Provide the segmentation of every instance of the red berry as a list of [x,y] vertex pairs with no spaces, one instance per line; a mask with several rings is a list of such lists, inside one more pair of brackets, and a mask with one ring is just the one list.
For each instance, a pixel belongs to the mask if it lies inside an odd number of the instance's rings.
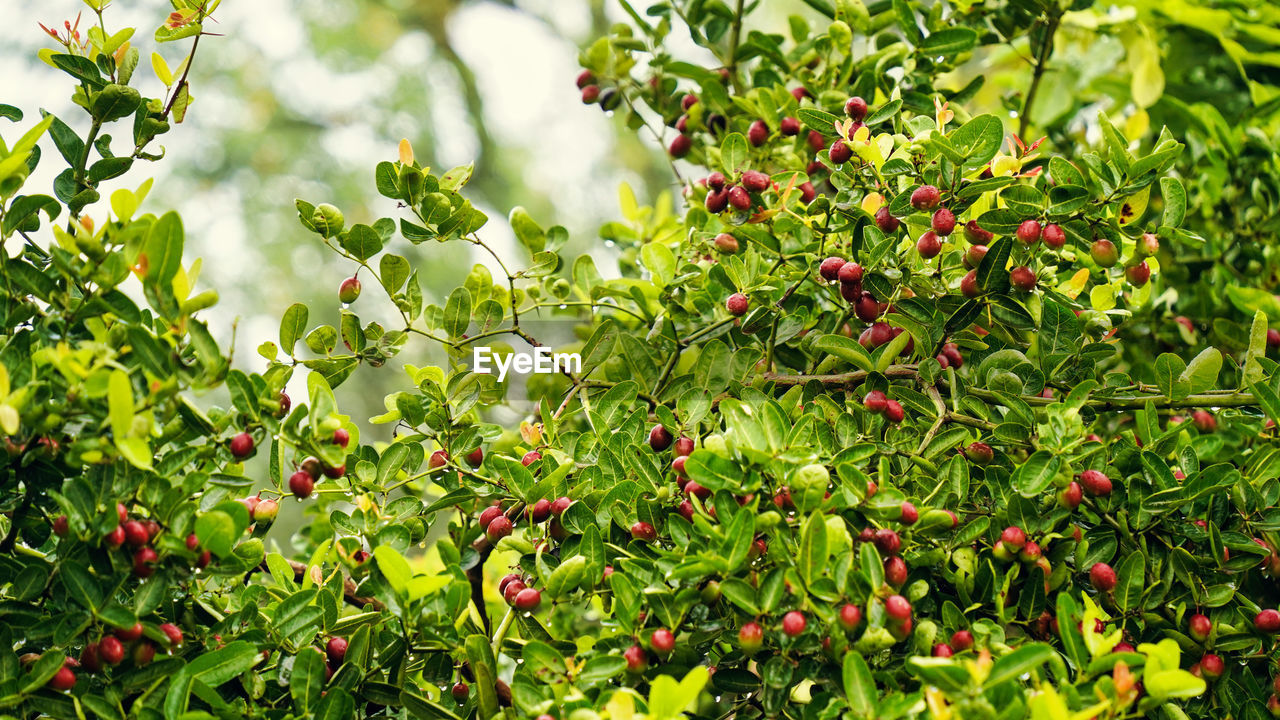
[[109,547],[116,548],[120,547],[125,542],[125,532],[122,526],[118,526],[104,536],[104,541]]
[[1145,260],[1126,268],[1125,273],[1127,280],[1135,287],[1142,287],[1148,283],[1151,273],[1150,268]]
[[739,242],[735,237],[727,233],[719,233],[714,240],[714,244],[718,252],[722,254],[731,255],[736,254],[739,249]]
[[747,190],[740,186],[734,186],[729,188],[727,197],[729,205],[740,211],[745,211],[749,209],[751,205],[751,200]]
[[731,315],[738,316],[742,316],[747,312],[749,304],[748,298],[741,293],[735,293],[726,300],[726,308]]
[[576,86],[580,89],[595,82],[595,77],[592,71],[588,70],[582,70],[576,78]]
[[272,524],[278,515],[279,505],[277,501],[269,498],[260,501],[255,508],[251,515],[254,522],[265,526]]
[[552,516],[559,517],[569,508],[573,501],[567,497],[560,497],[553,501],[551,505]]
[[839,165],[847,162],[852,158],[853,152],[848,146],[843,139],[837,139],[832,144],[828,152],[829,159],[835,164]]
[[895,588],[899,588],[906,583],[908,575],[908,569],[901,557],[896,556],[892,556],[885,559],[884,564],[884,572],[885,582]]
[[1280,612],[1273,609],[1264,609],[1255,616],[1254,623],[1255,629],[1262,633],[1273,634],[1280,633]]
[[975,298],[981,295],[982,291],[977,282],[976,270],[971,270],[961,279],[960,287],[962,294],[970,298]]
[[1266,337],[1266,341],[1268,346],[1273,348],[1280,347],[1280,330],[1274,329],[1268,329]]
[[504,598],[508,603],[513,605],[520,592],[526,590],[526,585],[519,578],[506,583],[502,593]]
[[897,555],[901,547],[901,540],[897,532],[887,528],[881,528],[875,531],[874,539],[874,543],[881,554],[888,556]]
[[965,453],[968,458],[976,464],[982,466],[988,465],[994,458],[994,452],[990,445],[982,442],[974,442],[967,447]]
[[534,588],[530,588],[526,587],[518,592],[514,598],[513,604],[518,610],[525,611],[531,611],[535,609],[540,605],[541,597],[540,591]]
[[466,462],[473,467],[478,467],[482,464],[484,456],[483,448],[477,447],[466,455],[465,458]]
[[910,203],[916,210],[923,211],[933,210],[940,203],[940,193],[937,187],[930,185],[925,185],[919,187],[913,191],[910,197]]
[[341,447],[344,448],[348,445],[350,438],[350,434],[345,428],[340,428],[335,430],[332,439],[332,443]]
[[747,622],[740,629],[738,636],[739,644],[742,650],[747,654],[752,654],[760,649],[763,645],[763,629],[757,622]]
[[1216,430],[1216,419],[1211,413],[1205,410],[1196,410],[1193,414],[1192,421],[1195,426],[1200,432],[1205,434],[1212,433]]
[[671,433],[663,425],[659,424],[653,427],[649,435],[649,445],[654,452],[660,452],[666,449],[671,445],[673,438]]
[[910,604],[905,598],[900,595],[892,595],[885,600],[885,610],[890,619],[897,622],[904,622],[911,619],[912,609]]
[[845,259],[833,256],[827,258],[822,261],[819,267],[819,272],[822,277],[830,282],[838,279],[840,271],[846,263]]
[[807,622],[804,614],[798,611],[790,611],[784,615],[782,623],[783,632],[790,637],[795,637],[801,634],[806,628]]
[[881,311],[880,305],[870,293],[864,292],[855,305],[855,315],[861,320],[868,323],[873,322],[879,318]]
[[863,98],[855,96],[850,98],[845,105],[845,111],[848,116],[856,122],[862,121],[866,116],[868,112],[868,104]]
[[334,665],[342,665],[348,648],[348,642],[345,638],[339,637],[333,637],[328,640],[325,649],[329,662]]
[[913,525],[918,519],[918,512],[915,506],[909,502],[903,502],[901,505],[901,512],[899,520],[903,525]]
[[1225,672],[1225,665],[1222,659],[1218,655],[1210,653],[1205,653],[1199,662],[1202,674],[1204,679],[1212,681],[1218,679]]
[[337,479],[343,477],[346,473],[345,468],[345,464],[334,466],[325,466],[322,471],[324,476],[331,479]]
[[254,446],[254,441],[251,435],[247,432],[243,432],[234,436],[229,443],[229,449],[234,458],[241,459],[246,458],[253,452]]
[[109,665],[116,665],[123,661],[125,654],[125,650],[123,644],[118,638],[111,636],[105,636],[99,642],[96,647],[97,657],[103,662]]
[[66,537],[69,531],[69,521],[66,515],[60,515],[52,522],[52,529],[54,534],[59,537]]
[[458,681],[451,687],[451,695],[457,704],[462,704],[467,701],[469,694],[469,687],[464,681]]
[[1042,231],[1041,236],[1046,245],[1053,249],[1059,249],[1066,245],[1066,234],[1058,224],[1047,224]]
[[846,631],[852,631],[861,623],[861,609],[856,605],[848,603],[840,608],[837,619],[840,626]]
[[677,456],[686,456],[692,454],[694,447],[694,441],[690,438],[686,436],[682,436],[676,440],[673,453]]
[[525,453],[521,460],[522,466],[528,467],[541,460],[542,454],[536,451],[530,451]]
[[1209,618],[1202,614],[1196,613],[1189,618],[1188,625],[1189,633],[1191,637],[1200,642],[1207,640],[1212,631],[1213,625]]
[[813,182],[804,182],[799,187],[801,194],[801,200],[803,204],[808,205],[816,198],[817,194],[816,190],[812,183]]
[[1094,588],[1102,592],[1109,592],[1115,588],[1117,581],[1116,573],[1112,567],[1105,563],[1097,563],[1091,567],[1089,573],[1090,581]]
[[671,142],[668,147],[668,151],[671,156],[675,158],[682,158],[688,155],[692,147],[692,141],[688,135],[678,134]]
[[1071,481],[1062,491],[1059,496],[1060,505],[1070,510],[1076,509],[1081,503],[1083,499],[1083,490],[1080,484],[1075,481]]
[[60,668],[47,683],[47,687],[54,690],[63,691],[71,690],[76,685],[76,677],[74,672],[69,668],[65,666]]
[[941,236],[950,236],[954,230],[956,223],[956,219],[952,211],[946,208],[939,208],[934,213],[931,220],[931,226],[934,232]]
[[1042,231],[1040,223],[1036,220],[1030,219],[1021,223],[1017,229],[1016,236],[1018,240],[1028,246],[1036,244],[1040,239]]
[[1033,291],[1037,285],[1037,278],[1036,273],[1026,266],[1014,267],[1010,272],[1010,283],[1017,289],[1026,292]]
[[289,487],[294,496],[301,500],[310,497],[314,490],[314,480],[311,475],[304,471],[300,470],[291,475],[289,481]]
[[874,390],[867,393],[863,400],[864,408],[871,412],[879,414],[883,412],[887,407],[888,399],[884,392],[878,390]]
[[825,148],[825,138],[821,133],[815,130],[811,130],[807,137],[807,141],[810,147],[815,153]]
[[135,520],[124,523],[125,542],[131,547],[137,548],[146,544],[149,539],[149,534],[144,523]]
[[687,456],[683,455],[674,459],[672,463],[672,468],[678,477],[685,478],[685,467],[687,459]]
[[972,632],[968,630],[961,630],[954,632],[950,639],[950,645],[955,652],[961,652],[972,647],[974,643],[974,638]]
[[901,224],[899,219],[892,215],[887,205],[881,207],[874,213],[874,220],[878,228],[884,233],[889,234],[896,232]]
[[154,658],[156,650],[155,646],[150,642],[145,640],[135,646],[133,650],[133,662],[137,667],[142,667],[150,664]]
[[654,651],[661,654],[667,654],[673,651],[675,644],[675,638],[673,634],[670,630],[663,628],[659,628],[652,633],[650,637],[650,644]]
[[1094,496],[1106,496],[1110,494],[1112,490],[1112,484],[1109,478],[1101,472],[1096,470],[1086,470],[1080,474],[1080,481],[1085,491]]
[[[862,266],[856,262],[849,261],[842,264],[837,270],[836,277],[844,284],[853,284],[860,283],[863,277],[864,272]],[[837,258],[831,258],[832,261]]]
[[634,539],[649,542],[655,541],[657,537],[656,529],[650,523],[642,521],[638,521],[631,526],[630,533]]
[[183,643],[183,633],[177,626],[171,623],[164,623],[158,627],[166,636],[169,642],[172,647],[180,647]]
[[154,573],[154,563],[158,560],[158,556],[155,551],[148,547],[143,547],[135,553],[133,560],[133,571],[136,576],[144,578],[149,577]]
[[513,527],[509,519],[504,515],[500,515],[486,525],[485,535],[491,542],[495,543],[511,534]]
[[932,231],[927,231],[920,236],[917,242],[916,247],[921,257],[927,260],[937,256],[941,252],[942,242],[936,233]]
[[938,643],[933,646],[931,653],[933,657],[942,658],[950,658],[953,654],[953,650],[947,643]]
[[1009,526],[1002,532],[1000,540],[1004,546],[1013,552],[1017,552],[1026,544],[1027,540],[1025,532],[1019,527],[1015,526]]
[[758,119],[751,124],[746,137],[753,147],[760,147],[766,142],[769,134],[769,129],[764,121]]
[[541,523],[548,519],[551,515],[551,502],[544,498],[535,502],[530,511],[530,518],[535,523]]
[[884,416],[890,423],[896,424],[901,422],[905,416],[904,410],[901,404],[895,400],[889,400],[886,405]]
[[593,104],[599,100],[601,93],[601,89],[596,85],[588,85],[581,88],[581,102],[588,105]]
[[698,103],[698,97],[693,94],[685,94],[681,100],[681,108],[683,111],[687,111],[694,105]]
[[641,673],[647,668],[647,655],[644,649],[638,645],[634,645],[624,651],[623,656],[627,664],[627,671],[633,673]]
[[1090,252],[1090,256],[1096,264],[1104,268],[1110,268],[1117,264],[1119,257],[1119,253],[1115,245],[1110,240],[1104,239],[1098,239],[1091,245]]
[[432,453],[428,462],[429,469],[436,469],[445,465],[446,465],[449,459],[449,454],[443,450],[437,450]]
[[984,229],[978,224],[976,220],[970,220],[965,226],[964,231],[965,237],[971,244],[980,245],[987,245],[994,238],[994,234]]

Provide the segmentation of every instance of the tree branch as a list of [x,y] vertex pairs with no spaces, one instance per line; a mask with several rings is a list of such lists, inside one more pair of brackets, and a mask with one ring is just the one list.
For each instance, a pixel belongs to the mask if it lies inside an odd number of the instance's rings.
[[1059,15],[1053,14],[1049,18],[1045,31],[1045,37],[1042,42],[1035,64],[1032,81],[1025,98],[1022,110],[1019,117],[1019,137],[1025,138],[1030,120],[1030,112],[1042,81],[1049,57],[1052,52],[1054,38],[1061,19]]

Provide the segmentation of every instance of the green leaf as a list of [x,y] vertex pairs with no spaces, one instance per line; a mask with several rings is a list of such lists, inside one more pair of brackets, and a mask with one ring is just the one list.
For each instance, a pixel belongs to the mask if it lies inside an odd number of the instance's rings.
[[457,720],[458,716],[442,706],[430,700],[421,694],[413,691],[408,687],[404,687],[400,694],[400,700],[413,717],[423,720]]
[[834,334],[826,334],[816,339],[813,343],[812,347],[815,352],[824,352],[835,356],[852,364],[862,370],[869,371],[873,369],[874,365],[870,356],[862,345],[852,338]]
[[851,651],[846,653],[843,662],[842,678],[847,700],[850,707],[857,716],[870,717],[878,704],[878,695],[875,683],[868,665],[861,653]]
[[69,595],[88,610],[93,611],[97,609],[104,599],[102,589],[86,567],[80,564],[67,560],[62,563],[59,572],[59,576],[63,584],[67,588]]
[[184,242],[184,234],[181,218],[175,211],[169,211],[163,215],[153,224],[145,242],[143,250],[147,257],[146,281],[153,284],[168,283],[172,281],[181,265]]
[[[974,117],[951,134],[950,139],[955,148],[964,156],[966,165],[973,167],[984,165],[990,161],[1000,149],[1004,135],[1003,123],[996,115],[985,114]],[[943,31],[934,35],[930,39],[938,35],[949,31]],[[969,34],[971,30],[964,29]]]
[[112,433],[117,441],[130,435],[135,412],[132,388],[128,375],[123,370],[115,369],[110,374],[107,393],[108,399],[108,414]]
[[1009,288],[1009,274],[1006,268],[1012,249],[1012,240],[1007,237],[1001,237],[992,244],[976,270],[976,280],[979,288],[984,292],[990,293],[1003,292]]
[[1136,609],[1146,583],[1145,570],[1145,558],[1141,550],[1136,550],[1125,558],[1116,571],[1118,581],[1114,592],[1117,605],[1122,608],[1128,610]]
[[287,642],[295,646],[300,646],[311,641],[323,620],[324,610],[316,603],[318,592],[317,588],[307,588],[296,592],[283,600],[276,608],[272,620],[275,631],[281,634]]
[[213,555],[220,558],[230,556],[239,535],[233,518],[226,513],[218,510],[212,510],[201,515],[196,519],[195,532],[201,548],[209,550]]
[[1216,387],[1218,379],[1223,363],[1222,353],[1215,347],[1207,347],[1194,358],[1180,375],[1178,380],[1180,384],[1185,384],[1188,394],[1201,393]]
[[289,681],[290,694],[297,712],[302,715],[306,715],[319,702],[325,681],[326,661],[324,653],[316,647],[305,647],[295,657]]
[[1164,200],[1164,208],[1160,226],[1175,228],[1181,225],[1186,213],[1187,200],[1185,188],[1179,178],[1163,177],[1160,179],[1161,193]]
[[1175,400],[1186,396],[1189,391],[1189,383],[1182,379],[1187,369],[1185,363],[1177,356],[1171,353],[1164,353],[1157,357],[1153,367],[1156,385],[1164,396]]
[[77,79],[85,82],[95,89],[101,88],[106,85],[96,64],[87,58],[82,56],[64,53],[52,54],[49,59],[55,66],[71,75]]
[[839,137],[835,126],[840,122],[840,118],[833,114],[812,108],[805,107],[798,109],[797,114],[798,119],[803,122],[805,126],[820,133],[826,137]]
[[952,27],[934,33],[928,36],[920,48],[921,53],[928,56],[934,56],[949,57],[970,50],[976,45],[978,37],[975,30],[965,27]]
[[649,715],[653,720],[674,720],[679,717],[695,702],[705,686],[709,677],[708,669],[704,666],[694,666],[678,684],[675,679],[668,675],[660,675],[652,681],[648,699]]
[[545,592],[553,599],[558,599],[577,589],[584,579],[587,564],[586,558],[580,555],[576,555],[561,563],[545,580]]
[[665,287],[674,277],[677,265],[677,260],[671,249],[661,242],[651,242],[644,245],[641,249],[641,260],[653,276],[654,284],[660,287]]
[[546,232],[534,221],[525,208],[517,206],[512,209],[509,216],[509,221],[513,231],[519,241],[529,252],[531,256],[543,251],[546,246]]
[[371,257],[381,251],[383,244],[382,237],[371,226],[363,224],[355,224],[345,234],[340,237],[340,244],[346,251],[362,262],[366,261]]
[[827,530],[824,516],[820,511],[814,510],[805,523],[802,533],[797,561],[801,575],[810,586],[816,579],[825,573],[828,555]]
[[869,113],[863,121],[865,125],[869,126],[878,124],[894,117],[899,113],[903,104],[903,100],[894,98],[875,110]]
[[740,133],[734,132],[726,135],[721,144],[721,167],[727,175],[735,175],[745,163],[749,154],[747,139]]
[[394,592],[398,595],[405,595],[413,575],[412,570],[402,554],[390,547],[384,545],[380,545],[373,550],[374,560]]
[[263,657],[256,645],[246,641],[234,641],[219,649],[199,655],[172,677],[164,703],[166,717],[177,718],[186,711],[194,682],[198,681],[209,689],[214,689],[255,666]]
[[138,90],[127,86],[113,83],[105,86],[99,93],[92,103],[91,110],[92,115],[100,122],[111,122],[133,114],[141,103],[142,98]]
[[1011,481],[1013,489],[1025,498],[1033,498],[1039,496],[1050,484],[1058,473],[1061,463],[1060,459],[1047,450],[1039,450],[1032,454],[1015,472]]
[[1043,643],[1028,643],[996,660],[984,684],[985,687],[992,688],[1004,682],[1015,679],[1032,672],[1052,658],[1055,652],[1051,646]]
[[1268,327],[1268,317],[1262,310],[1257,310],[1254,315],[1249,338],[1249,344],[1243,369],[1243,383],[1247,385],[1257,382],[1265,375],[1259,359],[1265,357],[1267,348],[1266,338]]
[[456,287],[448,298],[444,313],[444,328],[450,338],[458,338],[465,334],[471,320],[471,312],[472,304],[470,291],[463,287]]

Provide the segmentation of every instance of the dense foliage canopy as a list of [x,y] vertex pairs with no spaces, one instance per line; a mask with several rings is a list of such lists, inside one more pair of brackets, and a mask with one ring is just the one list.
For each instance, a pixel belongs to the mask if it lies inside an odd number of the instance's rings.
[[[334,293],[340,322],[315,325],[305,304],[289,307],[257,373],[232,367],[199,314],[217,300],[185,253],[179,215],[143,211],[150,184],[118,186],[194,106],[187,74],[218,4],[178,0],[152,39],[190,43],[182,66],[142,62],[132,29],[108,30],[102,0],[86,0],[95,22],[53,29],[43,60],[70,76],[82,117],[32,119],[5,104],[0,115],[22,128],[0,146],[0,429],[7,440],[0,482],[0,715],[65,718],[645,717],[974,718],[1264,717],[1279,710],[1280,464],[1278,188],[1275,7],[1241,2],[1204,7],[1175,0],[1104,10],[1089,2],[937,3],[806,0],[827,20],[752,31],[749,2],[656,1],[582,51],[581,96],[664,146],[682,199],[620,193],[621,217],[599,233],[610,252],[562,256],[569,234],[515,207],[508,220],[522,252],[503,255],[484,239],[489,219],[466,199],[472,168],[422,168],[407,140],[372,173],[387,216],[348,224],[338,199],[298,199],[299,241],[325,244],[353,273]],[[404,248],[429,241],[481,249],[502,273],[477,265],[447,298],[433,304]],[[543,343],[581,355],[582,367],[504,380],[468,368],[474,346],[524,352]],[[332,390],[402,366],[400,387],[369,422],[343,414]],[[1030,65],[1029,86],[996,91],[967,62],[1001,52]],[[671,34],[687,34],[715,60],[707,68],[672,53]],[[302,503],[306,522],[289,536],[271,530],[283,503]],[[25,185],[40,162],[66,164],[48,194]],[[145,99],[133,80],[149,64],[165,95]],[[387,317],[358,317],[374,292],[391,299]],[[427,347],[448,351],[444,367],[413,365]],[[308,393],[292,400],[284,389],[297,374]],[[1095,64],[1053,64],[1084,52]]]

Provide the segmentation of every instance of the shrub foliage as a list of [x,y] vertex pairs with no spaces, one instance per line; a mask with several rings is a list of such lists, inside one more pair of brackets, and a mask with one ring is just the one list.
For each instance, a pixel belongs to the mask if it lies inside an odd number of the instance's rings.
[[[0,113],[23,129],[0,147],[3,345],[0,349],[0,429],[6,437],[0,504],[0,714],[63,718],[646,717],[966,718],[1261,717],[1280,708],[1273,686],[1280,531],[1280,420],[1275,243],[1274,91],[1249,75],[1267,56],[1217,35],[1233,63],[1209,75],[1160,61],[1161,47],[1205,22],[1189,5],[1135,6],[1120,20],[1082,0],[1001,5],[807,0],[828,22],[792,18],[784,33],[744,28],[752,3],[659,1],[583,50],[582,97],[664,144],[683,204],[664,194],[645,206],[624,186],[603,254],[515,208],[508,219],[518,246],[504,253],[484,238],[489,218],[466,199],[468,166],[441,173],[418,163],[408,142],[373,171],[387,217],[348,225],[339,204],[297,200],[303,238],[326,245],[353,270],[336,295],[337,326],[312,323],[306,305],[288,307],[260,373],[233,368],[199,313],[217,301],[185,254],[181,217],[142,211],[151,181],[105,193],[183,119],[192,98],[187,75],[215,6],[179,0],[152,39],[188,43],[187,60],[172,70],[157,53],[149,64],[165,95],[146,99],[135,87],[141,57],[130,28],[108,34],[100,0],[85,0],[97,22],[49,30],[56,46],[40,58],[70,77],[80,117],[28,119],[12,105]],[[581,355],[582,368],[506,380],[468,369],[474,346],[523,352],[542,345],[532,322],[552,317],[574,330],[551,345]],[[442,242],[487,256],[440,305],[424,296],[405,246]],[[1129,64],[1064,100],[1065,70],[1050,64],[1066,38],[1102,53],[1119,36]],[[392,361],[406,373],[370,425],[342,414],[332,390]],[[1018,52],[1031,66],[1029,87],[994,91],[966,62],[1000,63],[1000,52]],[[1235,7],[1199,11],[1264,43],[1252,15]],[[705,68],[670,52],[671,34],[687,34],[714,60]],[[290,535],[270,530],[282,503],[302,503],[305,522]],[[39,162],[66,164],[47,195],[25,185]],[[363,293],[386,295],[388,312],[371,321]],[[296,374],[307,396],[290,400],[284,387]],[[401,365],[403,351],[444,362]]]

